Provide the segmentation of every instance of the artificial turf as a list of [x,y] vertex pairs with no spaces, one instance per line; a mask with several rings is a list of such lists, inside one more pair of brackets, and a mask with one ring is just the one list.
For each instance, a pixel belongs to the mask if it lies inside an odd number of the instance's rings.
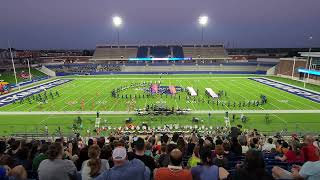
[[[119,127],[124,125],[124,120],[129,117],[133,117],[135,126],[147,121],[150,126],[162,126],[166,124],[192,125],[191,121],[192,117],[198,117],[203,120],[202,125],[209,126],[224,125],[223,114],[215,114],[216,110],[228,111],[237,110],[258,110],[261,114],[245,114],[249,117],[249,121],[243,125],[248,128],[256,128],[268,132],[280,131],[286,128],[288,131],[311,132],[317,132],[320,127],[320,114],[313,113],[313,114],[302,113],[296,114],[280,114],[274,113],[270,114],[271,123],[266,124],[264,120],[265,115],[264,110],[320,110],[320,104],[248,79],[255,75],[161,75],[138,75],[109,75],[107,76],[77,76],[63,77],[74,80],[70,82],[52,89],[53,92],[58,91],[61,97],[48,98],[47,103],[45,104],[32,100],[31,104],[25,100],[22,104],[18,102],[0,108],[0,112],[2,111],[13,112],[18,111],[27,113],[24,115],[0,115],[0,134],[8,135],[13,132],[40,132],[46,123],[49,127],[50,131],[54,132],[59,125],[65,132],[71,131],[71,127],[74,119],[79,115],[59,115],[55,114],[43,115],[28,115],[27,112],[42,111],[56,112],[75,111],[81,111],[85,114],[88,111],[112,111],[117,112],[122,111],[123,115],[102,115],[102,118],[107,120],[105,126]],[[170,85],[184,87],[192,87],[199,92],[196,98],[187,98],[188,92],[178,92],[175,96],[167,95],[157,95],[143,98],[146,92],[139,87],[131,87],[118,93],[120,98],[115,98],[111,96],[111,90],[121,87],[128,87],[132,84],[143,83],[159,83],[159,80],[161,85],[166,86]],[[137,109],[143,108],[147,105],[158,104],[160,103],[170,108],[187,108],[192,110],[190,115],[177,116],[175,115],[167,116],[140,116],[127,114],[126,111],[133,111]],[[221,102],[217,105],[215,100],[213,101],[205,95],[205,88],[211,88],[216,92],[223,90],[227,93],[220,98]],[[95,115],[80,115],[83,120],[83,130],[92,129],[94,126]],[[248,101],[260,100],[260,95],[266,95],[269,103],[257,106],[252,105],[248,106]],[[299,86],[301,84],[278,78],[268,77],[270,78]],[[209,118],[207,113],[198,113],[201,111],[212,111],[213,117]],[[311,89],[320,92],[318,85]],[[239,102],[247,105],[239,107]],[[234,124],[241,123],[238,119]],[[191,113],[197,111],[197,115]],[[150,86],[146,84],[146,89]],[[235,107],[232,105],[236,103]]]

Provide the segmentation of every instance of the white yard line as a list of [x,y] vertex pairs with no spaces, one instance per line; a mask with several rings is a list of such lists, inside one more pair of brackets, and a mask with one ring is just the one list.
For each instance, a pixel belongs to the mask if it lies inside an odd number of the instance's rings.
[[[303,105],[307,105],[308,106],[312,108],[310,109],[314,109],[313,106],[312,106],[308,104],[303,103],[295,99],[293,99],[285,95],[282,95],[276,92],[272,92],[270,93],[276,94],[280,96],[282,96],[286,98],[301,104]],[[301,97],[300,96],[295,95],[277,88],[275,88],[271,86],[265,85],[267,84],[259,83],[263,85],[264,85],[268,87],[270,87],[274,89],[281,90],[279,91],[285,92],[289,94],[294,95],[297,97]],[[253,84],[255,82],[260,83],[256,81],[251,80]],[[302,97],[301,98],[308,100],[310,99],[307,99]],[[297,107],[293,106],[294,107],[296,108]],[[288,104],[290,105],[289,102]],[[313,100],[312,102],[314,102]]]
[[[287,125],[288,123],[288,122],[276,115],[274,113],[274,117],[275,115],[276,117]],[[254,89],[252,90],[257,91],[255,88],[251,88],[251,86],[246,86],[249,87],[250,89]],[[260,107],[263,109],[265,109],[263,107],[259,106]],[[277,106],[275,106],[279,108],[277,109],[281,109]],[[272,105],[271,102],[270,104]],[[258,90],[258,92],[259,92],[259,91]],[[273,106],[274,106],[274,105],[273,104]]]

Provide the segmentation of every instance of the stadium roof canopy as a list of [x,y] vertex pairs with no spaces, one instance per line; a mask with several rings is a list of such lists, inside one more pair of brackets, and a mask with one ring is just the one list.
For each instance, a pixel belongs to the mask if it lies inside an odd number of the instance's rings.
[[320,52],[299,52],[299,54],[303,57],[320,57]]

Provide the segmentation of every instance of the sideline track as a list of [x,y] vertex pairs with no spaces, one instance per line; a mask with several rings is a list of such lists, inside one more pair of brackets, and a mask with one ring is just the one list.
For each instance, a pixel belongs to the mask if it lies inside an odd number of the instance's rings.
[[[0,115],[64,115],[68,114],[72,115],[85,114],[95,114],[98,112],[94,111],[35,111],[31,112],[17,111],[0,111]],[[257,114],[265,113],[272,114],[284,114],[293,113],[297,114],[302,113],[320,113],[320,110],[229,110],[228,113],[236,113]],[[226,110],[200,110],[196,111],[190,111],[189,115],[190,114],[207,114],[209,113],[222,114],[228,111]],[[100,114],[136,114],[136,111],[99,111]]]

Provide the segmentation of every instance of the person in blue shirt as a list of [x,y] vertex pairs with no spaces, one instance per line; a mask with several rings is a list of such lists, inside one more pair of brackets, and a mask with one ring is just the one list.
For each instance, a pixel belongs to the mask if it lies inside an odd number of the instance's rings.
[[128,161],[126,149],[123,147],[117,147],[113,150],[112,157],[114,163],[114,167],[110,169],[105,171],[95,178],[95,180],[111,180],[115,179],[120,180],[150,180],[150,172],[149,168],[145,166],[143,162],[137,159],[134,159],[130,161]]

